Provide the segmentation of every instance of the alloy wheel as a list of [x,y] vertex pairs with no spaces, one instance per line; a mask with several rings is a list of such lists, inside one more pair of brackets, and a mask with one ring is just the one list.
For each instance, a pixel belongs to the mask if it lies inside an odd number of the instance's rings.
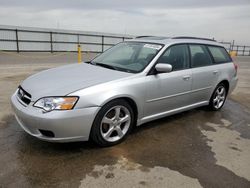
[[224,86],[220,86],[216,89],[213,100],[213,105],[215,109],[218,109],[222,107],[226,98],[226,90]]
[[128,109],[124,106],[115,106],[113,107],[107,111],[103,118],[101,122],[100,131],[103,138],[105,140],[109,142],[115,142],[123,138],[126,133],[128,132],[131,122],[131,115]]

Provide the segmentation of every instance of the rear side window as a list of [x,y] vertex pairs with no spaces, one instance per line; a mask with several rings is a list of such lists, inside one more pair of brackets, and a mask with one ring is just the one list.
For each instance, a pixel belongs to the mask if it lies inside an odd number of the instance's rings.
[[221,63],[230,62],[231,60],[231,59],[226,51],[223,47],[209,46],[208,47],[214,59],[214,62],[217,63]]
[[195,45],[189,45],[190,47],[191,59],[191,63],[192,67],[200,67],[210,65],[213,63],[211,58],[207,49],[204,45],[199,45],[193,44]]

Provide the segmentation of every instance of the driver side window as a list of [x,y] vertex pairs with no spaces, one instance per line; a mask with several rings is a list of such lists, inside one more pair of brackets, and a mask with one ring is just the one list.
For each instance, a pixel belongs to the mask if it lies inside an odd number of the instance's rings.
[[172,66],[172,69],[173,71],[180,70],[184,69],[189,68],[189,55],[188,46],[185,44],[179,44],[181,45],[176,45],[172,46],[165,51],[162,56],[158,59],[158,63],[169,64],[173,65]]

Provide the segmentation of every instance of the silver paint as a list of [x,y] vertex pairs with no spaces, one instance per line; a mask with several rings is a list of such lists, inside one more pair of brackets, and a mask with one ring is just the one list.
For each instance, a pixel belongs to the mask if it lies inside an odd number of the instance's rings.
[[[208,104],[214,90],[218,83],[225,80],[229,82],[229,94],[235,88],[237,80],[233,63],[228,63],[196,68],[192,68],[153,75],[147,75],[166,48],[174,44],[189,43],[200,43],[221,46],[219,43],[210,41],[187,39],[173,39],[155,40],[135,39],[130,41],[159,43],[165,45],[143,71],[136,74],[127,73],[96,66],[89,64],[77,64],[64,66],[48,70],[34,75],[25,80],[21,85],[26,91],[32,95],[31,103],[26,107],[19,103],[15,92],[12,98],[12,105],[18,121],[23,129],[30,134],[44,140],[65,142],[71,141],[88,140],[92,125],[95,117],[101,108],[108,102],[118,98],[130,99],[136,104],[137,112],[137,125],[156,119],[190,109]],[[54,111],[44,114],[41,109],[38,109],[32,106],[37,99],[48,96],[79,96],[79,100],[73,110],[61,111]],[[38,129],[52,130],[55,134],[54,138],[45,137],[39,133]]]

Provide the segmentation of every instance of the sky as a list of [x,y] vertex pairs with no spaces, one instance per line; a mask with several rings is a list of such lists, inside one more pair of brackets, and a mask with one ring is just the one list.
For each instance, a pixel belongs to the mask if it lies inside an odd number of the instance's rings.
[[103,32],[134,35],[175,36],[189,36],[213,38],[219,41],[230,41],[235,40],[235,44],[250,45],[250,0],[164,0],[0,0],[0,25],[8,25],[38,27],[77,30]]

